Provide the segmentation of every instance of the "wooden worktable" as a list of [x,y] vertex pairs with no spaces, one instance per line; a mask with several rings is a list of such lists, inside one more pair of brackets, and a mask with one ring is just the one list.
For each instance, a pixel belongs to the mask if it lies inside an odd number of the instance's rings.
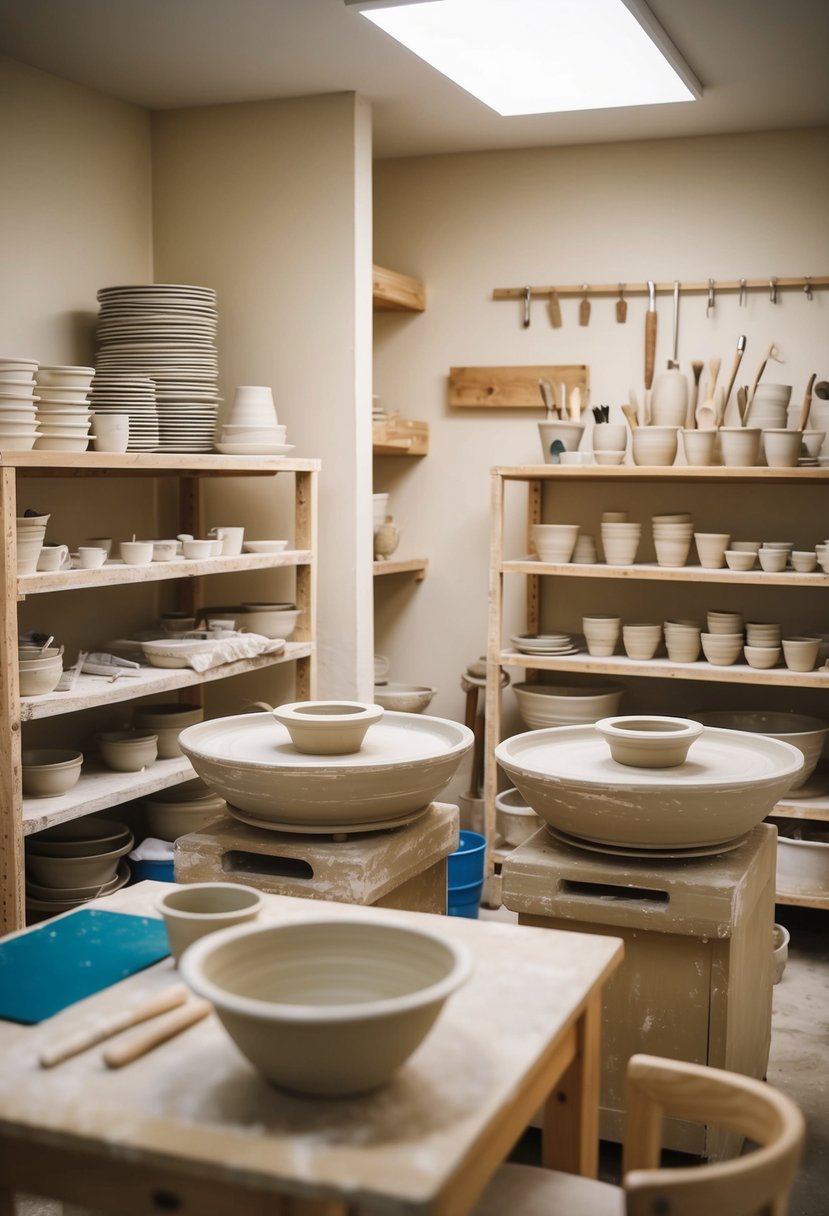
[[[175,972],[170,958],[33,1027],[0,1022],[0,1216],[13,1211],[13,1191],[44,1193],[125,1216],[170,1212],[185,1216],[335,1216],[347,1212],[460,1216],[471,1209],[491,1175],[548,1095],[544,1163],[595,1176],[598,1148],[599,1031],[602,984],[622,960],[622,943],[614,938],[269,895],[264,916],[270,920],[356,916],[423,925],[467,944],[476,959],[470,982],[451,998],[427,1039],[388,1086],[370,1095],[346,1100],[306,1099],[282,1093],[266,1084],[241,1055],[213,1015],[130,1066],[107,1071],[98,1046],[48,1071],[38,1067],[38,1051],[53,1038],[155,993],[174,982]],[[98,907],[145,914],[169,884],[145,882],[98,902]]]

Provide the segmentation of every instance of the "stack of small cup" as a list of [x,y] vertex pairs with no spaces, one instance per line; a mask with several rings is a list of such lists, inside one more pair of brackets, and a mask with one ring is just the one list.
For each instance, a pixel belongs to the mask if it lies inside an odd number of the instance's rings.
[[641,523],[627,521],[626,512],[613,512],[603,513],[600,527],[601,539],[606,563],[610,565],[628,566],[634,564],[639,546],[642,527]]
[[702,649],[709,664],[721,666],[729,666],[735,664],[742,653],[744,640],[742,615],[737,612],[712,610],[707,613],[708,632],[701,633]]
[[744,652],[747,663],[755,669],[768,669],[773,667],[778,663],[781,653],[781,629],[779,623],[749,622],[746,626],[746,641]]
[[654,544],[658,566],[681,567],[686,563],[694,530],[693,522],[690,514],[684,513],[657,515],[652,517],[652,527]]
[[537,524],[532,527],[533,544],[540,561],[561,564],[567,564],[571,561],[579,532],[579,524]]
[[607,657],[613,655],[621,634],[622,623],[620,618],[608,615],[599,615],[582,618],[582,627],[588,652],[592,657]]
[[675,663],[695,663],[699,657],[701,645],[701,627],[698,622],[691,620],[670,620],[663,623],[664,635],[668,658]]

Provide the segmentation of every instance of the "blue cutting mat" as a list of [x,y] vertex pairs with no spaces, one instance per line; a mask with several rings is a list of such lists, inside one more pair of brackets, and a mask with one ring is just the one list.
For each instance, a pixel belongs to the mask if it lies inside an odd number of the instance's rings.
[[49,921],[15,938],[0,942],[0,1018],[27,1024],[37,1023],[70,1005],[106,988],[162,959],[170,953],[164,922],[159,919],[92,909],[80,909],[66,916]]

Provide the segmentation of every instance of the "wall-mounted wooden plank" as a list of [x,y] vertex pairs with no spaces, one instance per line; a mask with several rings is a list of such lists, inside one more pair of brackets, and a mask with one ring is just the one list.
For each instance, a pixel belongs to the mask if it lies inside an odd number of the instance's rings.
[[417,311],[422,313],[426,306],[424,285],[417,279],[374,265],[372,275],[373,305],[375,310]]
[[556,403],[560,401],[562,383],[566,385],[568,402],[574,388],[580,388],[582,409],[586,408],[589,400],[589,368],[585,365],[533,365],[506,367],[450,367],[448,402],[451,407],[544,409],[538,382],[542,377],[552,384]]

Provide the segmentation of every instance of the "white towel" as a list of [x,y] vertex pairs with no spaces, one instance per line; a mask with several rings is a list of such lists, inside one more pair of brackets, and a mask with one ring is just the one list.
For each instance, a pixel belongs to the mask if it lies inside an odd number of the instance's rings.
[[284,650],[286,644],[284,639],[271,639],[257,634],[245,633],[217,642],[210,650],[192,654],[187,656],[187,663],[198,673],[234,661],[266,654],[276,654]]

